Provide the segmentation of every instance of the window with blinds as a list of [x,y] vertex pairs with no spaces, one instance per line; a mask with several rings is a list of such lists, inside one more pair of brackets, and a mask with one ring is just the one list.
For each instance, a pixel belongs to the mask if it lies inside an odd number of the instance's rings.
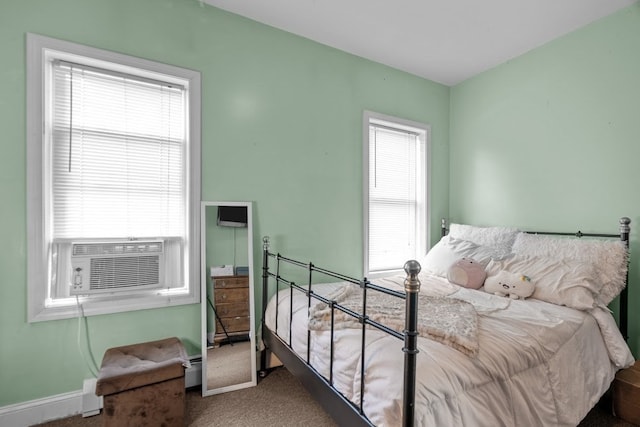
[[[27,34],[27,122],[28,217],[30,225],[28,240],[28,257],[29,321],[36,321],[71,317],[77,314],[77,304],[83,304],[84,314],[100,314],[192,303],[199,301],[199,270],[200,134],[200,72],[32,34]],[[85,282],[78,271],[93,280],[95,271],[79,265],[86,262],[73,255],[73,248],[80,244],[122,243],[132,241],[141,243],[130,247],[142,247],[145,242],[161,242],[163,253],[154,255],[153,277],[141,277],[140,281],[131,280],[138,270],[109,271],[115,277],[124,277],[123,283],[130,284],[108,294],[86,293],[78,285]],[[134,285],[151,279],[155,287]],[[136,263],[142,255],[125,254]]]
[[367,117],[368,133],[367,149],[368,169],[366,195],[367,212],[366,225],[367,233],[366,274],[397,270],[401,269],[407,260],[414,259],[423,251],[426,240],[426,128],[407,126],[404,121],[381,120],[374,117]]
[[185,88],[138,76],[57,60],[52,63],[51,167],[52,239],[171,237],[185,237],[185,117]]

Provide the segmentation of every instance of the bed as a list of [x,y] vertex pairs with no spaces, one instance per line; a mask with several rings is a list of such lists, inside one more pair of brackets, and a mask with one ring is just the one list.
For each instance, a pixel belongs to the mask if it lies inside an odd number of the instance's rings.
[[[626,343],[627,313],[626,291],[630,219],[620,218],[619,234],[532,232],[500,227],[479,227],[442,223],[442,238],[422,260],[406,262],[404,275],[391,276],[374,281],[360,280],[271,252],[268,239],[264,239],[262,341],[305,386],[340,425],[410,426],[415,425],[452,426],[577,425],[608,389],[617,370],[630,366],[635,361]],[[454,285],[446,279],[448,266],[461,256],[481,262],[489,274],[507,270],[532,276],[535,284],[534,294],[526,300],[516,300]],[[606,306],[620,294],[620,329]],[[267,371],[263,352],[262,375]]]

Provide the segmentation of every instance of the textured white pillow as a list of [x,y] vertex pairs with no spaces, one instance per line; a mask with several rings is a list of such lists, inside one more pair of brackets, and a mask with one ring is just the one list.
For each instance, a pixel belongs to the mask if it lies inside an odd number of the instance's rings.
[[593,266],[597,274],[596,278],[601,281],[602,286],[598,296],[599,300],[605,304],[609,304],[626,286],[626,281],[628,253],[623,241],[590,239],[564,238],[536,235],[519,232],[513,246],[513,252],[518,255],[550,257],[560,260],[571,260],[589,263]]
[[452,223],[450,226],[449,235],[455,238],[470,241],[479,245],[493,247],[502,257],[510,253],[519,230],[514,228],[500,227],[481,227],[463,224]]
[[596,306],[596,296],[600,290],[601,284],[593,267],[588,263],[570,260],[545,257],[521,256],[515,256],[508,259],[498,261],[492,260],[486,267],[488,275],[494,275],[501,271],[528,276],[535,285],[535,289],[532,298],[581,310],[587,310]]
[[436,275],[446,278],[450,266],[455,262],[464,257],[472,259],[484,266],[493,258],[497,258],[501,255],[493,248],[476,244],[476,243],[451,237],[448,235],[442,238],[437,244],[433,246],[427,254],[421,261],[422,268]]

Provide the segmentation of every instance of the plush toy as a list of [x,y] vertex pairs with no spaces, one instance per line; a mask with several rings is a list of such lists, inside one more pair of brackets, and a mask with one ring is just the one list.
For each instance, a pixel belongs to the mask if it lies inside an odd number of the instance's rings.
[[484,291],[500,296],[507,296],[513,299],[524,299],[532,295],[535,287],[534,284],[529,277],[524,275],[511,273],[505,271],[501,271],[494,275],[488,276],[485,281],[484,286]]
[[449,267],[447,275],[448,280],[452,283],[466,288],[479,289],[483,284],[487,275],[484,268],[481,264],[470,258],[461,258]]

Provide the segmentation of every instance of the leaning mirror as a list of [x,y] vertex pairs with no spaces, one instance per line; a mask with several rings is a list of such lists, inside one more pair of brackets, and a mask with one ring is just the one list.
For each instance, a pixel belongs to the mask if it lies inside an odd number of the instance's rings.
[[202,395],[211,395],[248,387],[255,386],[257,381],[256,368],[253,263],[252,202],[201,202],[201,230],[202,350]]

